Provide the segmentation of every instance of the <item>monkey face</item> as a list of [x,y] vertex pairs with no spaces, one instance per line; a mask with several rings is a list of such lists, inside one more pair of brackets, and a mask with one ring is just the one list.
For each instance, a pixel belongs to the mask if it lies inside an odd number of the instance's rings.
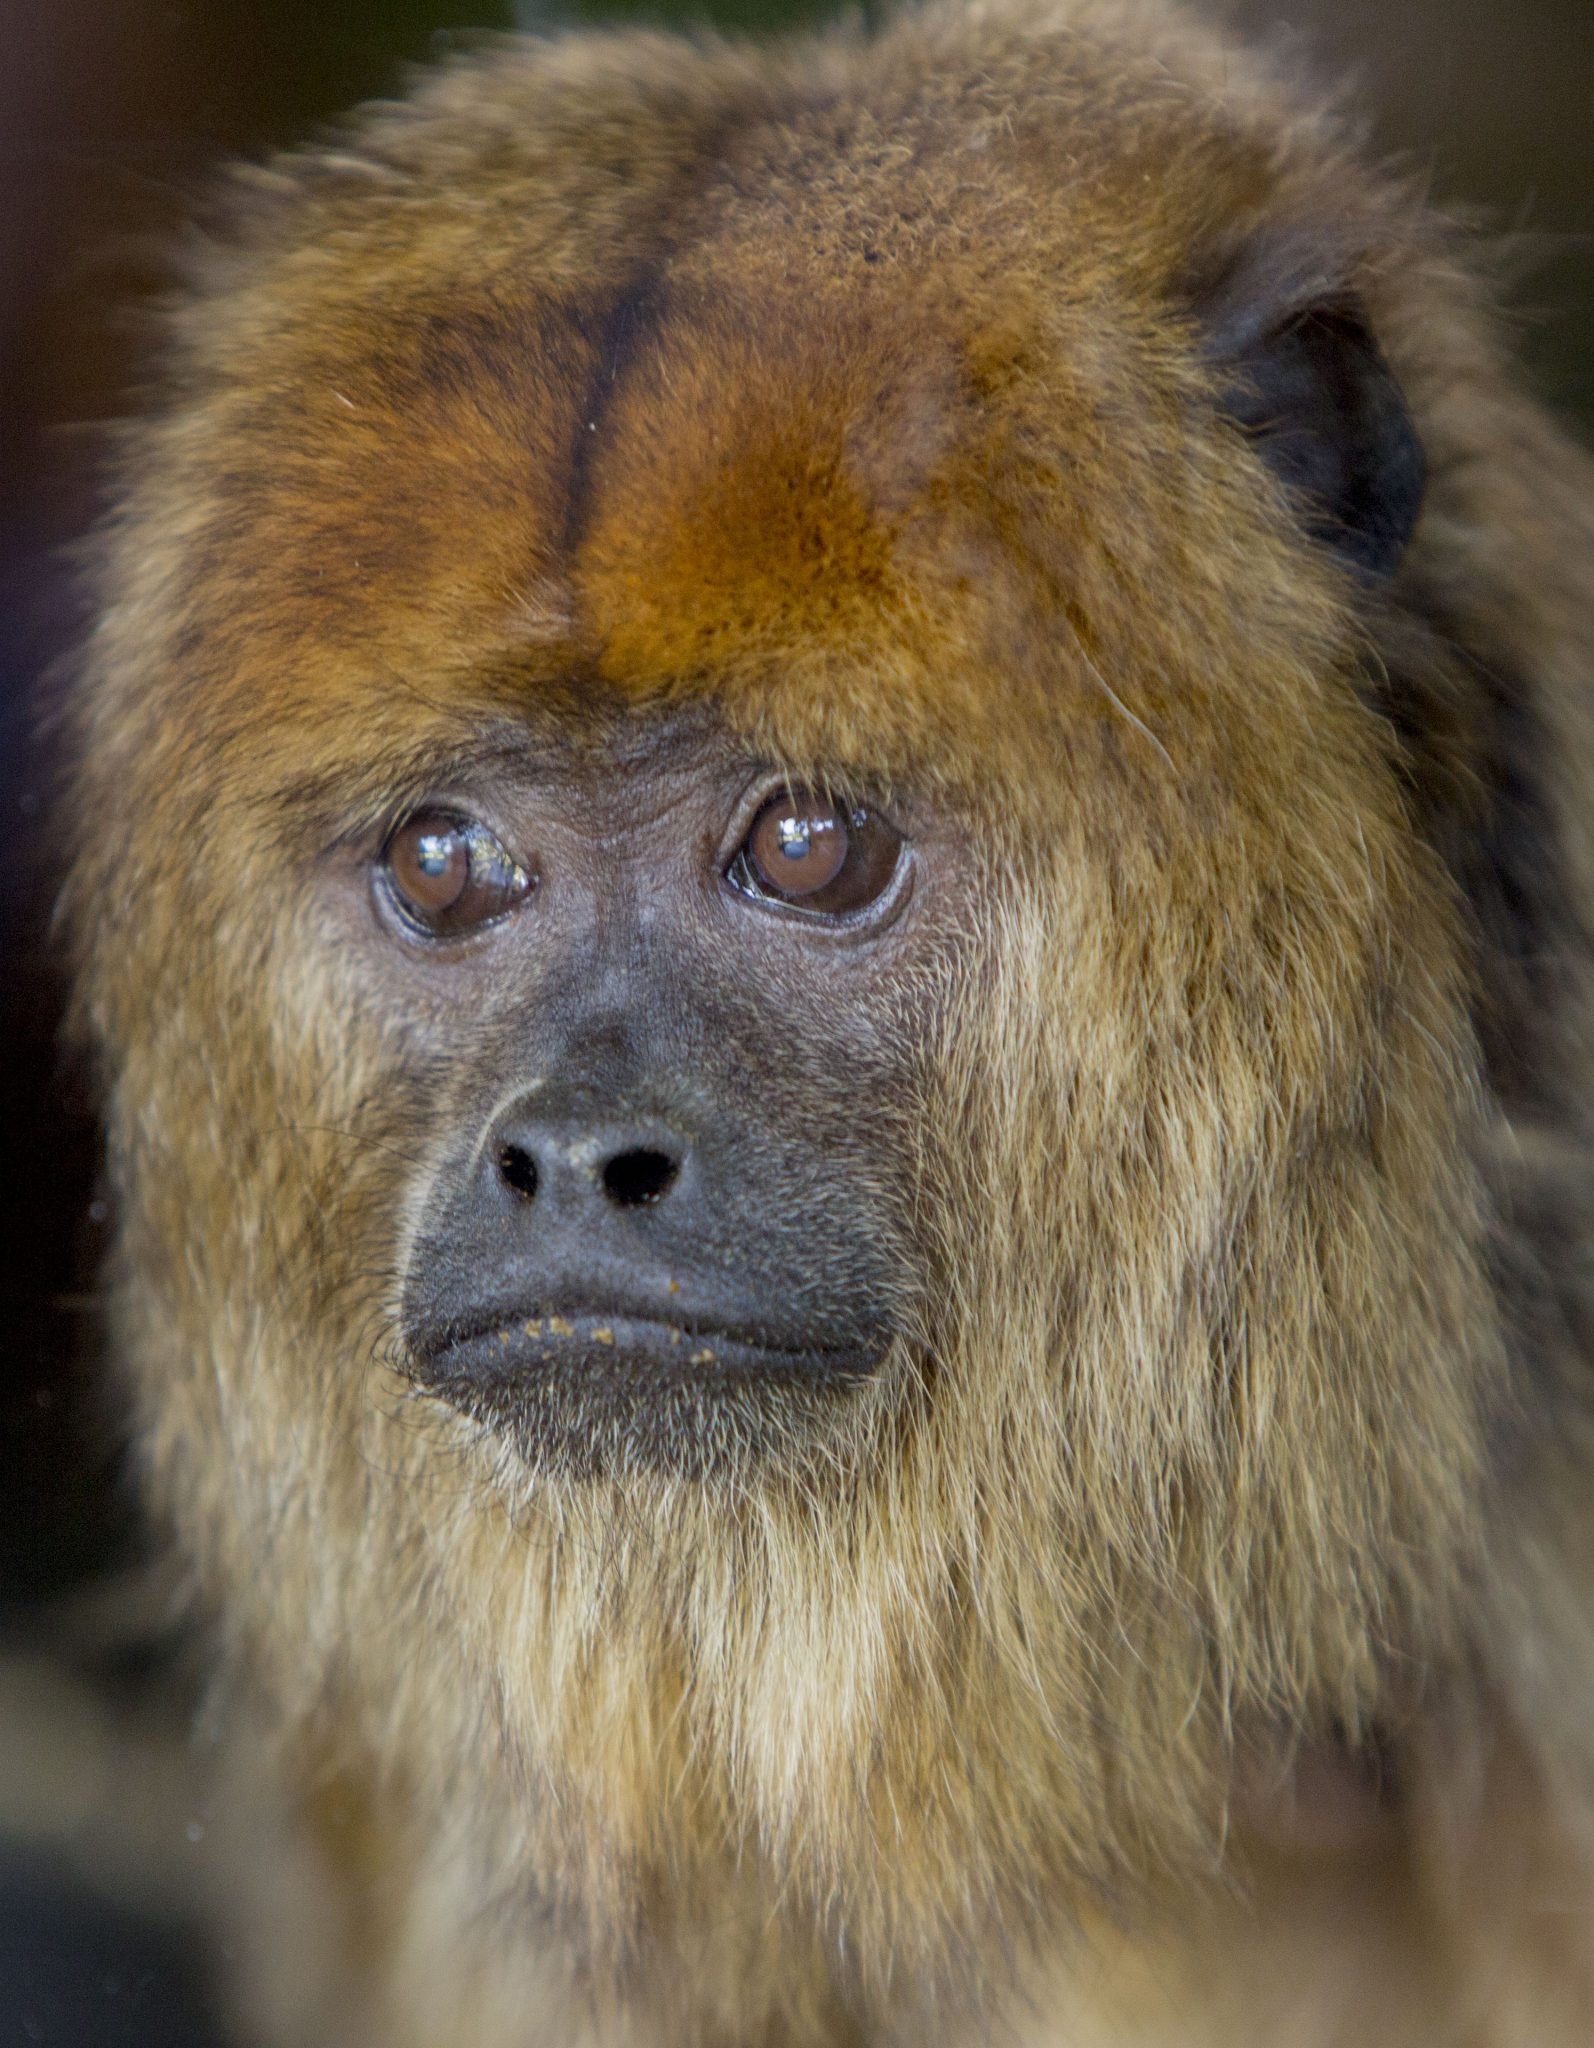
[[499,1431],[535,1461],[566,1470],[612,1469],[638,1457],[697,1472],[800,1431],[880,1369],[919,1295],[909,1214],[927,1035],[947,990],[922,964],[953,927],[961,893],[955,843],[933,811],[792,789],[703,713],[590,721],[585,734],[493,760],[393,825],[350,898],[350,943],[393,1001],[417,1016],[427,1066],[443,1080],[417,1139],[416,1177],[406,1192],[401,1316],[405,1367],[417,1386]]

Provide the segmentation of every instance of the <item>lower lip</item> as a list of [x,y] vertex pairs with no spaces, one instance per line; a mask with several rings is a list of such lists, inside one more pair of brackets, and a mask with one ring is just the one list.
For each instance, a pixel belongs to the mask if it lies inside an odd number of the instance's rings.
[[879,1359],[862,1348],[832,1349],[785,1348],[718,1331],[692,1331],[658,1320],[620,1316],[544,1314],[505,1324],[425,1352],[423,1377],[435,1383],[536,1372],[654,1373],[707,1380],[851,1381],[866,1378]]

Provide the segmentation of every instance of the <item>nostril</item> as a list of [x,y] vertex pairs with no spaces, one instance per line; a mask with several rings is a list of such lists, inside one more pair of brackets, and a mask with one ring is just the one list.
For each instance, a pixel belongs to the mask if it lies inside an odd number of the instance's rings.
[[526,1201],[533,1200],[538,1191],[539,1177],[536,1161],[530,1153],[518,1145],[504,1143],[498,1148],[496,1164],[500,1177],[512,1191]]
[[602,1179],[605,1192],[616,1205],[623,1207],[644,1206],[658,1201],[668,1190],[678,1174],[678,1163],[663,1152],[638,1147],[615,1156],[603,1168]]

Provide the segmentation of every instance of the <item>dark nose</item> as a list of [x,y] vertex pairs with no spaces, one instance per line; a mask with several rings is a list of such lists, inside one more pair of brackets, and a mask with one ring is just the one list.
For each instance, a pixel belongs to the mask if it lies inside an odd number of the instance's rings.
[[644,1210],[666,1201],[679,1182],[690,1152],[686,1139],[655,1120],[616,1122],[567,1114],[540,1117],[521,1111],[503,1119],[490,1140],[492,1164],[502,1185],[521,1203],[534,1203],[572,1223],[584,1212],[597,1216],[611,1210]]

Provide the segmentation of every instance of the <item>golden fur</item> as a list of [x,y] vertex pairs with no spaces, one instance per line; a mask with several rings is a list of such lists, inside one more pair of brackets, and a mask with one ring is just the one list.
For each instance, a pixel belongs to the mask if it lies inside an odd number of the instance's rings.
[[[1579,1274],[1590,1227],[1591,473],[1520,391],[1456,234],[1356,159],[1335,122],[1191,18],[1143,0],[986,0],[760,52],[632,34],[497,46],[363,116],[342,143],[243,176],[169,323],[162,392],[125,446],[78,686],[71,914],[85,1026],[102,1054],[122,1230],[114,1277],[143,1472],[221,1638],[240,1812],[286,1812],[326,1905],[326,1997],[290,2035],[396,2047],[961,2041],[1542,2044],[1579,2039],[1594,1997],[1594,1365]],[[487,728],[701,695],[793,773],[866,773],[925,786],[963,824],[982,885],[920,1101],[923,1322],[815,1462],[727,1478],[546,1481],[442,1406],[408,1398],[392,1334],[406,1223],[435,1129],[423,1021],[359,978],[324,911],[325,849]],[[1375,587],[1318,544],[1219,406],[1203,308],[1235,272],[1364,304],[1428,450],[1428,502],[1399,575]]]

